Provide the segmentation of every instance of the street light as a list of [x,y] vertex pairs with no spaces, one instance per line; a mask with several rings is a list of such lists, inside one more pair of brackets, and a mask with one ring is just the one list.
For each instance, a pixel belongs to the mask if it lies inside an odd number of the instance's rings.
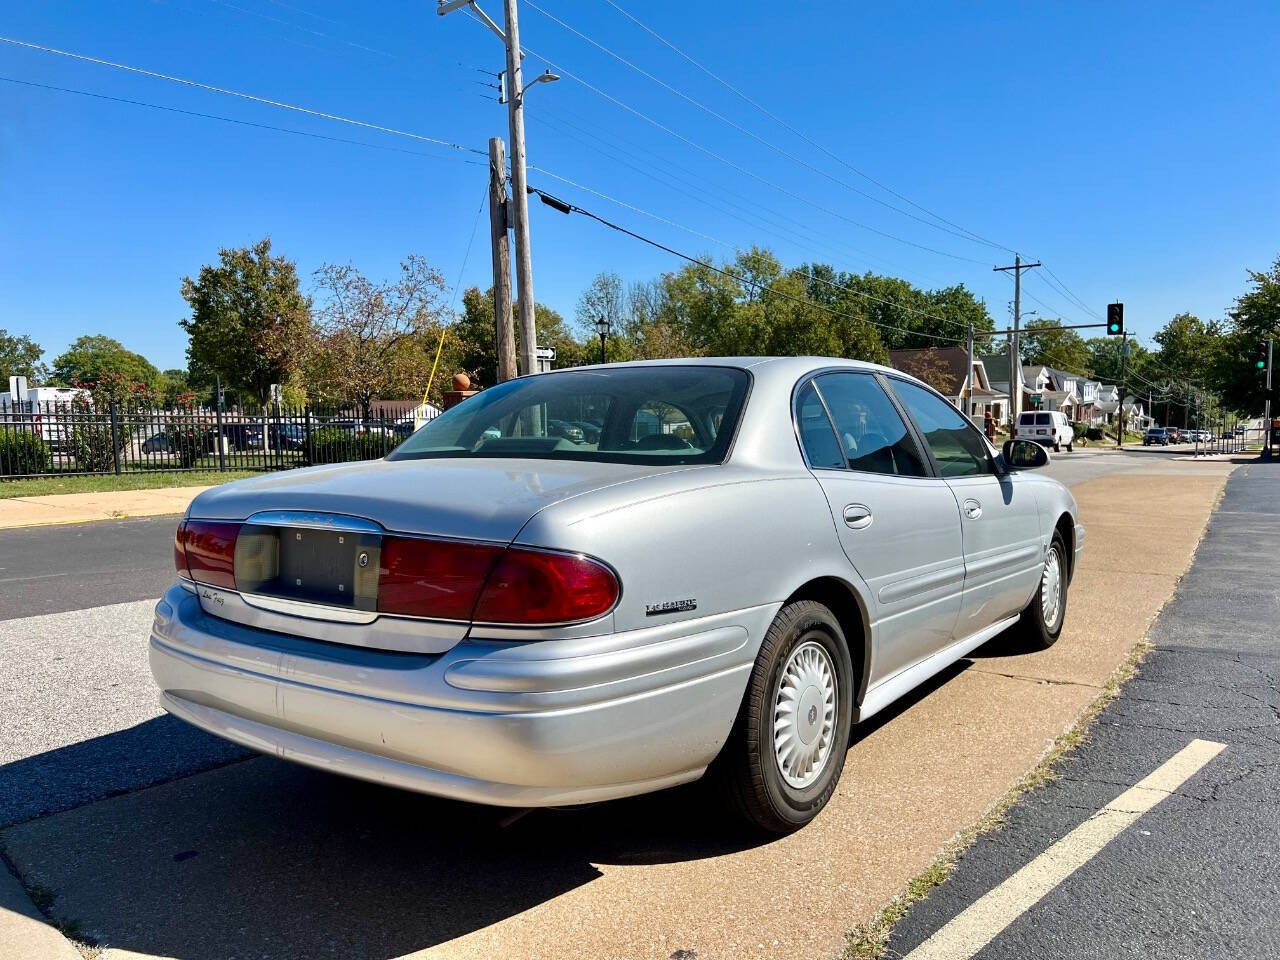
[[606,363],[606,339],[610,329],[610,322],[607,317],[601,316],[595,321],[595,325],[600,338],[600,360],[601,364]]
[[526,84],[520,92],[521,99],[528,90],[537,84],[542,83],[551,83],[560,80],[560,76],[552,73],[549,69],[542,74],[538,76],[533,80]]

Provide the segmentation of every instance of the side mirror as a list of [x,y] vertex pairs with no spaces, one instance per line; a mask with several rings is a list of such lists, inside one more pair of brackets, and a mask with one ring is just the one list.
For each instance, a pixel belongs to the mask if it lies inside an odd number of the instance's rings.
[[1011,439],[1004,442],[1002,449],[1002,457],[1006,466],[1012,470],[1035,469],[1048,465],[1050,458],[1047,450],[1040,444],[1029,440],[1021,439]]

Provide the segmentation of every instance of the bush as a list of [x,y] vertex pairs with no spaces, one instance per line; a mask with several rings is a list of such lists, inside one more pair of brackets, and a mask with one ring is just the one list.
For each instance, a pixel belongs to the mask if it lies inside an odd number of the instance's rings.
[[105,472],[114,470],[116,452],[114,447],[110,423],[90,421],[76,423],[72,428],[70,436],[70,451],[75,459],[77,469],[84,472]]
[[368,433],[361,435],[337,428],[325,427],[313,432],[311,436],[311,464],[325,464],[379,459],[398,445],[402,438],[393,434]]
[[210,446],[210,432],[203,426],[186,423],[171,423],[165,428],[164,433],[171,445],[173,455],[177,457],[181,468],[194,467]]
[[50,452],[48,447],[36,432],[21,429],[13,430],[7,429],[0,433],[0,471],[7,475],[22,475],[44,473],[50,470]]

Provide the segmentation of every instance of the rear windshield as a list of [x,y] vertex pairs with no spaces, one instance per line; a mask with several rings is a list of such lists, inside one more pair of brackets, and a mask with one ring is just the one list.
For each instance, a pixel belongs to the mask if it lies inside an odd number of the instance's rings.
[[749,384],[747,372],[735,368],[687,365],[588,369],[517,379],[492,387],[432,420],[389,455],[390,460],[441,458],[529,458],[663,464],[702,464],[723,462],[742,411]]
[[1051,418],[1050,414],[1044,413],[1036,414],[1035,423],[1038,425],[1049,425],[1051,422]]
[[1035,413],[1022,413],[1019,418],[1019,423],[1025,425],[1030,425],[1034,423],[1035,417]]

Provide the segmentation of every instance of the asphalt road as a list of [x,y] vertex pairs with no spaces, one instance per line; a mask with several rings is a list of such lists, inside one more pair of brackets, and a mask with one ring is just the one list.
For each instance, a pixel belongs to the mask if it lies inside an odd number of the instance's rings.
[[20,528],[0,531],[0,620],[61,612],[159,596],[173,579],[173,536],[177,518],[157,517],[77,524]]
[[919,954],[991,960],[1041,958],[1276,958],[1280,953],[1280,652],[1275,639],[1280,602],[1274,576],[1280,567],[1280,464],[1242,466],[1232,475],[1191,568],[1150,632],[1154,647],[1136,676],[1103,713],[1087,742],[1064,761],[1060,778],[1017,805],[1002,828],[980,839],[960,863],[954,876],[907,915],[890,940],[888,956],[906,956],[972,905],[968,918],[990,914],[992,898],[979,900],[1196,738],[1226,745],[1222,752],[975,953]]

